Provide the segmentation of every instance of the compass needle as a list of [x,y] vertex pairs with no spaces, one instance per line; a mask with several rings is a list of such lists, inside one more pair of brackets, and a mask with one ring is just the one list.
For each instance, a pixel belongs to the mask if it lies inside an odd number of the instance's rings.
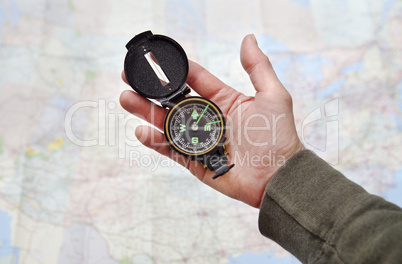
[[210,122],[205,125],[208,125],[216,123],[220,123],[221,121],[219,119],[218,121]]
[[204,114],[207,109],[209,105],[209,103],[205,108],[197,121],[197,125]]

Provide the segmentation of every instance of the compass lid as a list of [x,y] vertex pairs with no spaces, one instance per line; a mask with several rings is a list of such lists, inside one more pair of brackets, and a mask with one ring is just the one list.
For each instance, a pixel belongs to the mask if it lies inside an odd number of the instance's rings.
[[133,89],[142,96],[153,99],[159,99],[168,97],[180,89],[185,83],[187,76],[189,67],[187,57],[181,46],[175,41],[167,36],[159,35],[154,35],[150,30],[137,35],[129,41],[126,47],[128,50],[125,60],[124,65],[125,74],[128,82]]

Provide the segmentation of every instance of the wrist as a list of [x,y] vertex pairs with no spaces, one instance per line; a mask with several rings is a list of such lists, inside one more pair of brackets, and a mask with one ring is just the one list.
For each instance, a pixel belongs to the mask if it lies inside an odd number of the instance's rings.
[[266,186],[273,177],[277,174],[278,170],[279,170],[286,165],[287,161],[293,157],[295,155],[301,151],[305,150],[306,149],[304,145],[302,144],[300,140],[298,140],[297,143],[292,145],[292,147],[287,150],[282,152],[284,154],[281,154],[283,162],[281,165],[277,165],[275,169],[272,171],[270,176],[268,180],[264,185],[265,186],[261,186],[264,190],[262,193],[262,197],[261,195],[260,200],[258,208],[260,208],[263,200],[266,193]]

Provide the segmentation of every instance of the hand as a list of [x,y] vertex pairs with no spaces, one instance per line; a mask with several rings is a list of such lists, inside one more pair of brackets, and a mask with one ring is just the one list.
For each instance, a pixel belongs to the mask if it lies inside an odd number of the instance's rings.
[[[245,70],[249,75],[256,92],[255,97],[246,96],[225,84],[195,62],[189,61],[189,72],[187,80],[187,84],[201,96],[211,100],[219,106],[227,120],[227,135],[228,139],[225,144],[229,154],[229,162],[237,164],[228,173],[212,181],[215,173],[205,168],[198,162],[185,157],[172,150],[166,142],[164,135],[155,128],[148,126],[138,126],[135,132],[136,136],[144,145],[153,149],[161,154],[169,157],[186,167],[193,174],[204,183],[228,196],[255,207],[259,208],[264,194],[265,186],[282,164],[294,154],[304,148],[297,135],[293,117],[291,96],[278,79],[268,58],[259,48],[254,35],[249,35],[244,38],[241,48],[241,62]],[[130,90],[122,93],[120,99],[121,106],[131,113],[144,119],[163,131],[163,123],[167,110],[153,103],[147,99]],[[121,77],[127,83],[124,72]]]

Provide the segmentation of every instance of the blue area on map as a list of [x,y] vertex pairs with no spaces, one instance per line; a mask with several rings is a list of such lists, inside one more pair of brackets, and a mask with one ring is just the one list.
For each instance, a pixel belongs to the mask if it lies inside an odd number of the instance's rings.
[[312,79],[317,82],[321,81],[323,79],[323,75],[322,70],[323,66],[328,65],[332,62],[331,61],[325,57],[319,54],[315,53],[310,53],[312,54],[304,54],[298,55],[293,57],[294,62],[295,62],[303,66],[304,74],[306,78]]
[[[275,38],[267,34],[259,35],[257,37],[258,44],[260,48],[263,52],[269,56],[272,55],[284,53],[289,53],[290,51],[289,47],[284,43],[275,39]],[[273,66],[278,77],[283,83],[285,79],[285,74],[291,64],[291,57],[286,55],[286,56],[276,60],[273,62]]]
[[7,6],[9,7],[9,10],[5,11],[4,9],[5,3],[1,3],[0,6],[0,34],[2,31],[2,27],[5,21],[13,24],[16,24],[19,20],[20,16],[16,5],[14,1],[8,0]]
[[338,91],[339,89],[343,87],[343,86],[346,81],[346,79],[342,79],[337,81],[333,83],[332,83],[326,87],[323,91],[317,94],[318,99],[319,98],[323,98],[331,96],[334,92]]
[[323,80],[323,74],[322,70],[325,65],[329,65],[331,62],[328,58],[316,53],[311,53],[309,54],[300,54],[298,55],[290,54],[277,60],[273,61],[273,66],[277,75],[279,79],[285,86],[288,85],[286,76],[285,75],[294,64],[299,71],[301,72],[297,74],[302,74],[304,78],[308,79],[309,81],[317,84]]
[[323,75],[322,68],[332,62],[329,59],[318,53],[296,54],[292,53],[289,48],[286,44],[282,42],[277,40],[268,34],[263,34],[265,35],[258,36],[258,40],[259,46],[262,50],[265,53],[269,56],[274,55],[280,55],[281,57],[272,61],[275,71],[279,79],[286,85],[286,80],[285,75],[286,73],[292,65],[297,65],[301,66],[303,76],[308,79],[315,83],[319,83],[323,79]]
[[397,101],[395,102],[396,106],[399,111],[399,113],[395,113],[391,108],[390,111],[391,115],[392,115],[399,130],[402,130],[402,119],[400,114],[398,114],[402,112],[402,80],[397,86],[397,92],[399,95],[399,101]]
[[285,53],[290,52],[290,50],[288,46],[283,42],[276,40],[275,38],[268,34],[262,34],[264,35],[259,35],[257,39],[259,47],[260,47],[263,52],[269,55],[272,54],[281,53]]
[[289,256],[282,258],[277,257],[272,254],[268,253],[260,254],[259,255],[251,253],[246,253],[239,256],[234,257],[230,256],[228,257],[229,261],[229,264],[265,264],[269,263],[270,264],[295,264],[302,263],[298,260],[293,256]]
[[341,75],[350,73],[358,71],[362,69],[363,67],[363,62],[359,61],[359,62],[349,65],[343,68],[340,72]]
[[[269,56],[282,53],[289,53],[290,51],[289,47],[283,42],[276,40],[273,36],[266,34],[258,35],[257,40],[260,48],[263,52]],[[291,60],[290,56],[286,56],[276,60],[273,63],[274,68],[277,75],[280,80],[284,82],[285,78],[285,74],[291,64]]]
[[402,169],[401,169],[395,173],[394,178],[394,182],[393,184],[383,195],[386,200],[395,204],[399,206],[400,207],[402,207]]
[[[0,33],[2,32],[2,28],[4,20],[4,13],[1,3],[0,6]],[[0,44],[1,42],[1,37],[0,39]]]
[[[171,27],[172,34],[176,34],[181,31],[197,33],[206,31],[205,20],[205,9],[203,8],[204,4],[204,0],[194,0],[186,1],[176,0],[172,0],[167,2],[166,7],[168,14],[168,19],[174,19],[176,23],[167,23],[166,26]],[[177,7],[180,6],[180,8]]]
[[0,262],[4,259],[13,259],[15,264],[19,262],[19,250],[17,247],[13,247],[11,241],[11,221],[12,219],[10,215],[5,211],[0,210]]
[[323,74],[322,70],[323,66],[330,64],[330,60],[323,56],[315,53],[310,54],[290,55],[274,61],[273,66],[277,75],[279,79],[283,82],[285,81],[285,74],[288,69],[294,64],[299,64],[302,68],[302,73],[304,77],[315,82],[315,83],[319,83],[323,78]]
[[292,0],[290,1],[300,5],[301,6],[306,8],[309,7],[310,3],[309,5],[309,0]]
[[66,99],[60,96],[59,95],[56,99],[57,104],[59,108],[64,109],[65,109],[65,108],[67,105]]
[[292,61],[290,57],[286,57],[276,60],[275,61],[273,64],[274,69],[279,79],[282,83],[286,85],[286,81],[285,76],[286,71],[288,70],[291,65],[291,63]]
[[382,18],[381,24],[384,25],[386,22],[387,15],[392,5],[394,4],[395,0],[388,0],[384,5],[383,7]]

